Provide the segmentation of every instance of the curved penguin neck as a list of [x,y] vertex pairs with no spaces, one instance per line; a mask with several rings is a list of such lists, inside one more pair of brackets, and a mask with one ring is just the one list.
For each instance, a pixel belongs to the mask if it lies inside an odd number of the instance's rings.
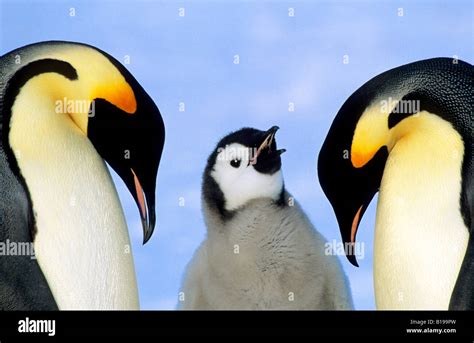
[[36,219],[37,233],[34,240],[36,257],[60,309],[138,309],[138,296],[133,261],[127,227],[118,196],[106,165],[85,135],[80,131],[67,114],[55,112],[52,97],[41,94],[38,90],[51,88],[46,86],[62,76],[52,74],[46,74],[31,79],[21,90],[12,109],[10,124],[9,141],[20,170],[29,190]]
[[378,202],[374,248],[374,279],[377,309],[448,309],[450,299],[457,276],[465,254],[469,235],[460,213],[461,171],[464,149],[462,138],[450,123],[431,113],[424,111],[416,115],[405,119],[394,128],[393,140],[389,145],[390,153],[384,170]]

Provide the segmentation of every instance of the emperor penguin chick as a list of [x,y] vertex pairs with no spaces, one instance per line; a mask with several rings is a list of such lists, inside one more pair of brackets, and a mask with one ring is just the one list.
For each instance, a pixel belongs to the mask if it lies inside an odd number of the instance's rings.
[[281,155],[285,150],[277,150],[275,136],[278,127],[274,126],[267,131],[245,128],[230,134],[222,139],[209,157],[203,176],[202,195],[203,210],[207,231],[207,238],[198,249],[187,267],[178,308],[183,309],[343,309],[353,309],[352,301],[347,280],[337,257],[324,255],[326,239],[316,231],[301,208],[285,189],[281,168]]

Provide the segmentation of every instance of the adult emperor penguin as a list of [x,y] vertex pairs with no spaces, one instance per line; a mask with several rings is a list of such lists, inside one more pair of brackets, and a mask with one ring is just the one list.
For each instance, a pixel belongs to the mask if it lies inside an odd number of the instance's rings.
[[112,167],[123,180],[137,203],[143,224],[145,242],[151,237],[155,224],[155,190],[156,176],[164,142],[164,127],[160,112],[150,97],[133,77],[116,59],[94,47],[78,43],[51,41],[26,46],[0,56],[0,242],[19,245],[34,242],[35,260],[29,256],[0,256],[0,308],[25,310],[40,309],[137,309],[139,305],[134,267],[126,223],[116,190],[104,160]]
[[280,154],[285,150],[277,150],[275,136],[278,127],[274,126],[267,131],[245,128],[230,134],[222,139],[209,157],[203,176],[202,195],[203,209],[207,231],[207,237],[195,254],[187,269],[178,306],[181,309],[352,309],[352,301],[347,280],[337,257],[325,254],[325,238],[316,231],[300,207],[285,189],[282,175]]
[[[473,135],[472,128],[474,67],[462,61],[445,58],[434,58],[401,66],[376,76],[353,93],[343,105],[334,120],[320,152],[318,166],[320,183],[335,212],[344,242],[354,244],[359,223],[374,194],[379,190],[374,245],[374,283],[377,309],[474,309],[473,166]],[[349,253],[348,258],[357,267],[356,258]]]

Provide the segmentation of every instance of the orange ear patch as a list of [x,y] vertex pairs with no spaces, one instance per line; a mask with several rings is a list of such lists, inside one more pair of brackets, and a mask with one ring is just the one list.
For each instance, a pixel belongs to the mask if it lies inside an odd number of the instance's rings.
[[136,99],[133,91],[126,81],[125,82],[118,85],[102,85],[95,90],[94,94],[94,98],[101,98],[111,103],[120,109],[130,114],[136,113],[137,106]]
[[351,160],[352,164],[355,168],[359,168],[363,167],[366,163],[372,159],[375,154],[376,153],[369,152],[371,153],[363,153],[352,150],[351,153]]

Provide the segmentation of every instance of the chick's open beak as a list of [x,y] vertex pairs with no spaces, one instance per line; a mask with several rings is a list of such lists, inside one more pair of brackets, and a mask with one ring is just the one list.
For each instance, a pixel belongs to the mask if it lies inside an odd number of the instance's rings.
[[[274,138],[276,133],[279,129],[279,127],[278,126],[274,126],[268,130],[264,133],[264,137],[265,137],[261,144],[260,144],[250,160],[250,164],[256,164],[257,162],[258,157],[262,154],[263,151],[267,150],[269,155],[270,154],[272,153],[272,146],[274,142]],[[280,149],[275,151],[276,154],[280,155],[286,151],[285,149]]]

